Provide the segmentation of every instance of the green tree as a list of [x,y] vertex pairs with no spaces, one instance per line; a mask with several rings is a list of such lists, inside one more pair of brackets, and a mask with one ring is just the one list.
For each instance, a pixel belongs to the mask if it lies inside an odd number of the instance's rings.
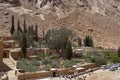
[[120,57],[120,46],[117,52],[119,57]]
[[21,49],[23,53],[24,58],[26,58],[27,50],[27,40],[25,34],[23,34],[23,36],[22,41],[21,46],[22,44]]
[[35,31],[35,35],[34,40],[37,41],[38,41],[38,26],[36,24]]
[[18,28],[17,26],[17,31],[22,33],[23,32],[20,26],[20,22],[18,18],[18,23],[17,24]]
[[66,48],[67,40],[68,42],[69,38],[70,40],[73,34],[72,31],[66,28],[62,28],[58,29],[53,29],[48,31],[46,35],[46,38],[45,38],[47,46],[51,49],[58,51],[61,49],[62,49],[62,50]]
[[14,22],[14,16],[12,15],[11,19],[12,23],[11,21],[11,26],[10,33],[13,34],[15,29]]
[[24,33],[27,33],[27,29],[26,20],[24,18]]
[[71,59],[72,57],[72,49],[71,42],[69,40],[66,45],[66,57],[67,59]]
[[35,32],[33,28],[33,25],[32,25],[28,27],[27,34],[26,39],[27,37],[27,46],[33,46],[34,44],[34,42]]
[[82,39],[80,38],[78,38],[78,47],[81,47],[82,45]]
[[84,45],[88,47],[93,47],[93,40],[90,36],[86,36],[86,38],[84,40]]

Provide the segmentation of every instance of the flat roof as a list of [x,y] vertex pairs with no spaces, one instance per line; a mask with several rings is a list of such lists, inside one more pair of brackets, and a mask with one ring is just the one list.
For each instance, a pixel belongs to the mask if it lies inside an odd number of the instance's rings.
[[13,40],[7,40],[2,42],[6,43],[12,43],[16,41]]

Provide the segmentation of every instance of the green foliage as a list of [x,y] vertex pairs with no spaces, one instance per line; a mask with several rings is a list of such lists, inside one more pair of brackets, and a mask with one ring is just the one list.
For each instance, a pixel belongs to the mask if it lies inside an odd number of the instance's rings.
[[26,34],[27,42],[27,46],[34,46],[34,41],[35,33],[33,27],[34,26],[29,26]]
[[67,59],[71,59],[72,57],[72,51],[71,42],[69,40],[66,45],[66,55]]
[[117,52],[119,57],[120,57],[120,46]]
[[120,58],[116,55],[114,55],[113,57],[112,55],[111,62],[114,63],[119,63],[120,62]]
[[40,65],[38,61],[36,60],[31,60],[23,59],[17,63],[17,68],[23,70],[21,71],[30,72],[34,72],[39,70],[39,67],[38,66]]
[[47,70],[47,71],[51,69],[53,67],[49,64],[46,64],[48,65],[44,65],[46,66],[41,69],[46,70]]
[[66,46],[68,39],[70,39],[72,36],[72,31],[66,28],[62,28],[58,29],[53,29],[48,31],[46,35],[45,40],[47,44],[47,46],[51,49],[57,50],[64,49]]
[[27,33],[27,29],[26,20],[24,18],[24,33]]
[[77,63],[73,60],[66,60],[64,63],[64,67],[66,68],[70,68]]
[[20,45],[22,45],[21,49],[23,53],[24,58],[26,58],[27,50],[27,40],[25,34],[23,34],[22,44]]
[[59,57],[58,53],[54,53],[53,58],[55,59],[59,59]]
[[38,41],[38,26],[36,24],[35,31],[35,35],[34,40],[37,41]]
[[51,59],[49,57],[45,57],[45,58],[41,60],[42,64],[46,65],[51,63]]
[[17,26],[17,32],[23,33],[21,32],[23,32],[20,26],[20,23],[18,18],[18,23],[17,24],[18,28]]
[[45,57],[45,53],[39,53],[38,56],[39,59],[44,59]]
[[60,62],[58,59],[52,59],[50,65],[51,63],[52,68],[59,68]]
[[81,47],[82,45],[82,39],[80,38],[78,38],[78,47]]
[[11,26],[10,33],[13,34],[15,29],[14,22],[14,16],[12,14],[11,21],[12,21]]
[[102,65],[107,63],[107,62],[106,58],[103,53],[98,51],[94,51],[93,53],[87,54],[86,55],[86,59],[89,59],[87,60],[93,63],[96,63],[98,65]]
[[86,36],[86,38],[84,40],[84,45],[88,47],[93,47],[93,40],[90,36]]

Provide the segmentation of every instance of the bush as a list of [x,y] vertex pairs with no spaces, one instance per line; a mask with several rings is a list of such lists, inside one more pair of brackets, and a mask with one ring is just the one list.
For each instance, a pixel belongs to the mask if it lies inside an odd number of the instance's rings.
[[58,59],[55,59],[51,60],[51,66],[54,68],[59,68],[60,64],[60,61]]
[[86,55],[86,60],[87,58],[90,62],[95,63],[98,65],[102,65],[107,63],[107,62],[106,58],[102,52],[94,51],[94,52]]
[[41,59],[45,58],[45,53],[39,53],[38,56],[39,59]]
[[46,66],[41,69],[46,70],[47,70],[47,71],[51,69],[53,67],[49,64],[46,64],[48,65],[44,65]]
[[38,68],[39,64],[40,63],[36,60],[31,60],[23,59],[17,63],[17,68],[20,69],[25,72],[34,72],[39,70],[39,66]]
[[74,64],[75,66],[76,62],[72,60],[68,60],[64,62],[64,67],[67,68],[71,68]]
[[51,63],[51,59],[48,57],[46,57],[42,59],[41,62],[42,64],[46,65]]
[[110,60],[112,63],[116,63],[120,62],[120,59],[117,55],[113,55]]
[[59,57],[58,53],[54,53],[53,57],[54,59],[58,59]]

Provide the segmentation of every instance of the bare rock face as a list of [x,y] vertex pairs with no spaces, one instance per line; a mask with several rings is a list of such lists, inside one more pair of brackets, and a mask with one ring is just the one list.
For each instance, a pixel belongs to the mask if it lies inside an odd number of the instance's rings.
[[9,0],[8,2],[12,4],[19,4],[21,2],[18,0]]
[[20,5],[20,1],[18,0],[0,0],[0,3],[5,3],[3,2],[8,3],[15,5]]

